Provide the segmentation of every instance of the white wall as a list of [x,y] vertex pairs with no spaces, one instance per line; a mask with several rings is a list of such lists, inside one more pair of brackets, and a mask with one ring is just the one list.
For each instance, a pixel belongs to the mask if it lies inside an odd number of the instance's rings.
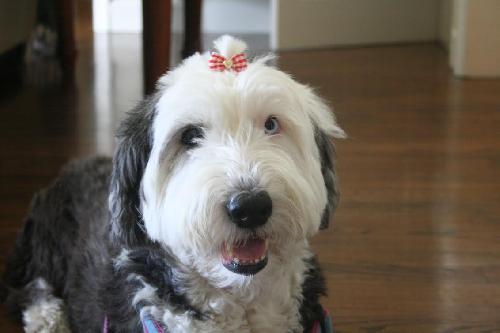
[[[271,29],[270,22],[270,0],[203,0],[202,27],[202,31],[206,33],[214,33],[218,34],[229,33],[246,33],[269,34]],[[94,32],[142,32],[142,13],[141,0],[93,0]],[[183,32],[184,0],[172,0],[172,32]]]
[[458,76],[475,77],[500,77],[500,1],[496,0],[453,0],[452,4],[453,8],[452,27],[450,47],[450,64],[454,72]]
[[437,38],[439,15],[439,1],[432,0],[305,0],[273,0],[272,44],[275,49],[291,49],[348,45],[436,40]]
[[452,5],[451,0],[440,0],[439,17],[439,28],[438,35],[439,41],[445,46],[448,50],[450,45],[451,31],[451,27]]
[[138,33],[142,31],[142,4],[141,0],[92,0],[93,18],[93,30],[98,33],[105,32],[130,33]]
[[202,31],[206,33],[245,33],[266,34],[270,34],[270,0],[203,0]]
[[[139,0],[114,0],[110,2],[110,30],[114,32],[121,32],[125,33],[130,32],[142,32],[142,2]],[[147,1],[151,0],[144,0]]]

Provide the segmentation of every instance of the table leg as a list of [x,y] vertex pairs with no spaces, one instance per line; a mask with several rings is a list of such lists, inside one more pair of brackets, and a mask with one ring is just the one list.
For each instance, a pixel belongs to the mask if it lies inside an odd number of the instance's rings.
[[143,53],[144,75],[144,89],[146,94],[150,94],[154,91],[157,80],[162,75],[168,70],[170,63],[171,26],[171,0],[143,0]]
[[185,32],[183,48],[182,53],[182,57],[185,58],[197,52],[201,51],[201,24],[202,4],[202,0],[185,0],[184,2],[185,6],[184,11],[184,26]]

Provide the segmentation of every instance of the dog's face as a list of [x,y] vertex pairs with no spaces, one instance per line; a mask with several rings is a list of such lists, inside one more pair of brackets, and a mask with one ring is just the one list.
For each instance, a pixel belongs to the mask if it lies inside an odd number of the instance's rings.
[[266,267],[286,259],[290,248],[303,243],[319,229],[322,219],[327,220],[337,201],[330,137],[343,135],[327,106],[307,87],[296,82],[284,73],[259,61],[252,63],[242,72],[214,72],[209,69],[207,55],[195,55],[161,80],[150,131],[150,149],[139,188],[139,204],[147,237],[169,248],[182,263],[196,267],[201,273],[229,283],[241,276],[254,275]]

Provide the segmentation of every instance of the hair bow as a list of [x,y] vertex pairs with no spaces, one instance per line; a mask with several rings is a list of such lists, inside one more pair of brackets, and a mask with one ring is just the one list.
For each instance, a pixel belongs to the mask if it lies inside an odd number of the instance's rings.
[[211,70],[218,71],[232,70],[236,72],[240,72],[247,68],[247,61],[246,57],[244,53],[239,53],[235,55],[228,59],[221,55],[215,52],[211,52],[211,58],[209,61],[209,67]]

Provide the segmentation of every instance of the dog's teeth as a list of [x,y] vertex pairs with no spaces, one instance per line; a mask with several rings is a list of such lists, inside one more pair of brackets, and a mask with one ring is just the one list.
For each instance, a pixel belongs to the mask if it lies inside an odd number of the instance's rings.
[[232,258],[233,256],[232,246],[230,244],[226,243],[226,252],[229,257]]
[[235,263],[239,264],[240,262],[240,260],[239,259],[235,257],[233,260]]

